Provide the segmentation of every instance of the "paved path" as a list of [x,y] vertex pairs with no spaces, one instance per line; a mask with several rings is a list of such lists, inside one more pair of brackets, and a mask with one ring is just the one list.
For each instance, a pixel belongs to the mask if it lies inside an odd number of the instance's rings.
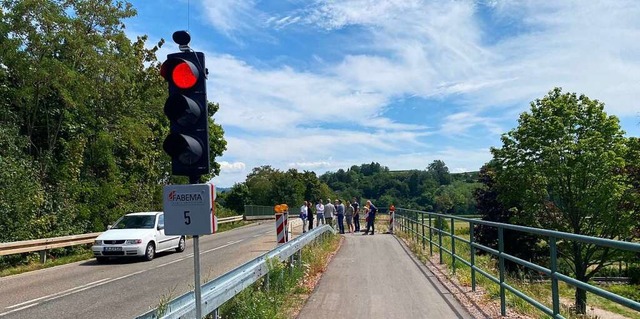
[[300,319],[315,318],[430,318],[439,319],[471,317],[438,281],[430,271],[411,254],[407,247],[394,236],[386,234],[367,235],[355,234],[346,234],[341,248],[329,265],[326,272],[299,315]]

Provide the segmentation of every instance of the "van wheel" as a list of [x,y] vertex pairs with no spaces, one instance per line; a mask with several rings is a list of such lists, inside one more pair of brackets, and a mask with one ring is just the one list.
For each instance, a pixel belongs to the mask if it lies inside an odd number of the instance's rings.
[[155,246],[153,242],[150,242],[146,247],[144,259],[147,261],[152,261],[155,255]]
[[180,238],[178,246],[175,250],[176,250],[176,252],[180,253],[184,251],[186,247],[186,241],[184,236]]

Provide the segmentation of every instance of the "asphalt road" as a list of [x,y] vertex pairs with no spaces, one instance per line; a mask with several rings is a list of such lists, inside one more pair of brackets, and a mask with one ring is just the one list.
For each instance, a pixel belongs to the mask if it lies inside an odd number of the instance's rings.
[[392,235],[378,233],[374,236],[357,234],[346,234],[341,248],[329,264],[318,285],[297,317],[302,319],[329,318],[425,318],[438,319],[451,318],[466,319],[471,317],[440,283],[429,270],[409,252],[408,248]]
[[[173,298],[193,289],[194,281],[193,247],[190,240],[184,253],[159,253],[152,262],[136,261],[113,261],[108,264],[98,264],[94,259],[7,277],[0,278],[0,318],[5,319],[23,318],[27,319],[42,318],[52,319],[59,318],[89,318],[93,319],[132,318],[157,306],[163,296]],[[200,237],[201,278],[203,283],[212,279],[274,248],[275,244],[275,226],[271,221],[257,225],[252,225],[217,234]]]

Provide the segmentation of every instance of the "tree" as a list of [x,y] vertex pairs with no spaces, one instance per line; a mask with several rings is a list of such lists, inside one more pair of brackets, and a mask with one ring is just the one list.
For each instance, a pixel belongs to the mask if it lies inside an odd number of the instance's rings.
[[451,183],[451,176],[449,172],[448,168],[444,162],[440,160],[434,160],[427,168],[427,170],[440,185],[447,185]]
[[[571,233],[604,238],[624,238],[630,231],[631,220],[638,215],[631,210],[620,209],[622,197],[631,186],[623,172],[625,165],[625,139],[617,118],[606,114],[603,103],[575,93],[562,93],[560,88],[555,88],[546,96],[531,103],[531,110],[520,115],[518,127],[502,135],[502,148],[493,148],[491,151],[498,165],[498,183],[504,186],[502,203],[517,202],[520,207],[515,213],[516,221],[524,224]],[[586,282],[611,259],[612,250],[591,244],[562,241],[559,247],[576,279]],[[583,314],[586,310],[586,292],[578,287],[575,294],[576,311]]]
[[[162,150],[162,143],[170,127],[161,106],[166,98],[166,85],[160,75],[156,53],[164,41],[150,47],[145,35],[131,41],[125,32],[124,20],[137,14],[131,5],[124,1],[76,0],[61,1],[44,0],[16,0],[0,2],[0,135],[8,134],[1,142],[0,159],[3,165],[12,169],[0,178],[4,196],[0,196],[1,214],[14,217],[19,223],[7,222],[0,216],[0,230],[12,226],[12,241],[103,230],[124,212],[161,209],[162,185],[170,180],[170,159]],[[211,159],[220,156],[226,145],[221,127],[210,120]],[[13,205],[10,201],[14,195],[10,192],[24,188],[29,205]],[[219,106],[210,102],[208,114],[213,115]],[[213,162],[212,174],[218,174],[219,166]]]
[[[518,209],[509,209],[506,207],[517,208],[517,203],[502,204],[498,199],[501,192],[500,187],[496,182],[496,162],[490,162],[482,167],[479,174],[479,180],[483,186],[475,190],[474,195],[476,202],[477,212],[482,215],[482,220],[501,223],[514,223],[512,219],[514,212]],[[537,237],[520,232],[506,229],[503,234],[504,238],[504,251],[509,254],[528,261],[532,261],[542,255],[542,251],[535,245],[539,241]],[[496,227],[477,225],[475,227],[474,240],[481,244],[494,249],[498,250],[498,231]],[[520,268],[517,264],[505,259],[505,265],[508,270],[515,270]],[[485,251],[479,250],[480,254]]]
[[227,194],[225,198],[225,207],[226,207],[240,213],[244,212],[244,205],[249,204],[248,199],[249,201],[249,190],[245,183],[235,183],[231,189]]

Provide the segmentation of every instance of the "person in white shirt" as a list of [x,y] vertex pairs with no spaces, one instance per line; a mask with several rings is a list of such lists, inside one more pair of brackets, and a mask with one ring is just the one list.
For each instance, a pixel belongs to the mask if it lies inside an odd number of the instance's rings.
[[307,224],[307,213],[308,215],[307,203],[305,200],[303,204],[300,208],[300,216],[298,216],[302,219],[303,225],[302,229],[304,234],[305,232],[306,234]]
[[316,213],[317,217],[316,226],[317,227],[321,224],[325,224],[325,216],[324,214],[325,208],[323,204],[321,199],[319,199],[317,204],[316,205]]

